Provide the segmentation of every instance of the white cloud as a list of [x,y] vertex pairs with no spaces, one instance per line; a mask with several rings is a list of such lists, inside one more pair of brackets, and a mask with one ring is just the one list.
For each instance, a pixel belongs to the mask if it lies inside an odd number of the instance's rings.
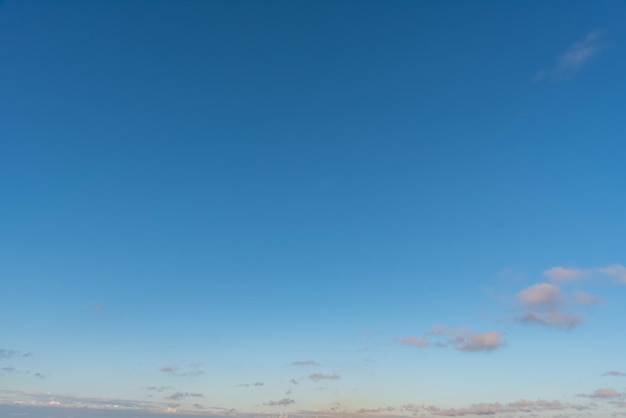
[[589,32],[582,40],[576,42],[556,58],[555,66],[538,72],[533,79],[533,81],[551,80],[554,81],[566,80],[571,78],[584,67],[584,65],[600,52],[602,48],[599,42],[603,32],[601,31]]

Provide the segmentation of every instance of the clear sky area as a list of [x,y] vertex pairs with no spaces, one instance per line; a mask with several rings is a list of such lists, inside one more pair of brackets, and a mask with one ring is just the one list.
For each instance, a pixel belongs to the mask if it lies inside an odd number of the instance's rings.
[[511,1],[61,0],[0,0],[0,416],[35,418],[154,418],[170,415],[242,416],[421,417],[490,415],[500,417],[613,417],[626,414],[626,2],[615,0]]

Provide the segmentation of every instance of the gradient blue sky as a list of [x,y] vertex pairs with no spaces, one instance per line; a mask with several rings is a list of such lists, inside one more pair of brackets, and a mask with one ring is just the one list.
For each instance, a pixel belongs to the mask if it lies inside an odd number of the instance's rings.
[[67,408],[85,407],[85,416],[107,409],[216,415],[262,413],[425,416],[482,414],[596,416],[626,413],[626,62],[626,4],[621,1],[309,1],[27,1],[0,1],[0,403],[5,414],[64,414]]

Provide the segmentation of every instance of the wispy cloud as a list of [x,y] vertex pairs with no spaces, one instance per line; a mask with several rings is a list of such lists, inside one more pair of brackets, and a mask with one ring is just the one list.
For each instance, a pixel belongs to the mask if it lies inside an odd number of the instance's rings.
[[0,349],[0,360],[13,358],[16,357],[28,357],[32,356],[32,352],[24,352],[17,350],[4,349]]
[[175,392],[175,393],[167,397],[166,398],[166,399],[173,400],[177,400],[182,399],[188,397],[192,397],[197,398],[202,397],[204,396],[200,393],[180,392]]
[[389,412],[392,412],[396,410],[396,408],[391,406],[387,406],[389,407],[380,407],[371,409],[367,409],[363,408],[356,410],[356,413],[363,414],[372,413],[377,414]]
[[574,293],[573,298],[576,303],[583,305],[593,305],[602,303],[602,297],[598,295],[594,295],[583,291],[578,291]]
[[507,345],[503,334],[496,331],[491,331],[484,333],[476,333],[467,328],[449,328],[436,325],[432,327],[431,334],[435,335],[439,335],[447,337],[445,341],[436,343],[440,347],[451,346],[460,351],[467,352],[493,351]]
[[145,389],[151,391],[162,392],[166,390],[172,389],[172,387],[170,386],[150,386],[145,388]]
[[603,376],[621,377],[626,377],[626,373],[617,371],[609,371],[603,374]]
[[570,79],[578,72],[595,56],[603,49],[600,40],[605,31],[595,31],[589,33],[582,39],[574,43],[562,53],[557,56],[555,64],[551,67],[540,71],[534,76],[533,81],[537,82],[544,80],[558,81]]
[[622,284],[626,284],[626,267],[620,264],[613,264],[603,268],[599,268],[598,271],[603,274],[614,277]]
[[398,339],[398,342],[402,345],[404,345],[416,347],[428,347],[430,344],[429,340],[425,337],[405,337],[407,338]]
[[190,376],[190,377],[203,375],[205,373],[201,370],[181,371],[180,372],[178,367],[165,366],[160,368],[161,372],[171,376],[179,377],[183,377]]
[[276,401],[269,401],[264,404],[264,405],[271,406],[286,406],[294,403],[296,402],[292,399],[288,398],[286,398]]
[[602,388],[596,390],[590,394],[581,394],[577,396],[585,397],[601,399],[611,399],[618,398],[623,395],[612,388]]
[[327,380],[337,380],[342,378],[339,375],[335,374],[327,374],[316,373],[309,375],[309,379],[314,381]]
[[583,278],[589,273],[586,271],[581,269],[573,268],[568,268],[557,266],[544,271],[543,274],[551,281],[555,283],[560,284],[575,281]]
[[307,360],[303,361],[295,361],[291,363],[290,364],[294,366],[319,366],[320,364],[313,360]]
[[245,384],[238,384],[237,387],[260,387],[264,386],[265,383],[263,382],[253,382],[255,383]]

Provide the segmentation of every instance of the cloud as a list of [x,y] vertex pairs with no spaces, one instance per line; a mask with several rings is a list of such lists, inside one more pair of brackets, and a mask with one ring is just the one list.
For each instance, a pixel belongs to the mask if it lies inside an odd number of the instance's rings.
[[238,384],[237,387],[260,387],[264,386],[264,382],[254,382],[256,383],[246,384]]
[[582,324],[584,320],[580,315],[574,314],[568,314],[557,311],[540,312],[528,311],[518,320],[523,323],[533,323],[549,327],[572,329]]
[[396,410],[396,408],[389,406],[387,407],[380,407],[372,409],[368,409],[362,408],[356,411],[356,413],[362,414],[371,413],[377,413],[392,412]]
[[166,399],[173,400],[177,400],[182,399],[188,397],[192,397],[199,398],[197,397],[202,397],[204,396],[200,393],[179,392],[175,392],[175,393],[167,397],[166,398]]
[[578,280],[584,277],[587,273],[586,271],[579,269],[574,268],[570,269],[562,267],[557,266],[549,269],[543,272],[544,276],[545,276],[553,282],[561,284]]
[[598,304],[602,302],[602,297],[598,295],[593,295],[583,291],[579,291],[574,293],[573,297],[575,302],[582,305],[591,305]]
[[484,333],[476,333],[471,331],[471,329],[461,328],[448,328],[437,325],[432,327],[431,333],[435,335],[440,335],[448,337],[445,342],[438,342],[437,345],[442,347],[451,346],[460,351],[466,352],[493,351],[506,345],[505,339],[502,333],[495,331],[491,331]]
[[626,373],[617,371],[609,371],[605,373],[604,372],[603,376],[623,377],[626,377]]
[[295,379],[291,379],[290,382],[291,383],[294,385],[297,385],[299,382]]
[[14,372],[17,370],[13,367],[4,367],[0,369],[1,370],[5,372]]
[[204,374],[205,373],[201,370],[195,370],[183,372],[178,372],[179,368],[177,367],[175,367],[165,366],[160,368],[160,371],[167,374],[171,376],[181,377],[192,376],[200,376]]
[[523,323],[532,323],[550,327],[570,329],[583,324],[583,317],[577,314],[562,312],[560,309],[565,302],[565,298],[559,287],[549,283],[540,283],[528,287],[522,290],[516,295],[524,314],[516,320]]
[[623,395],[611,388],[601,388],[603,389],[599,389],[595,390],[592,394],[583,394],[577,396],[585,397],[603,399],[609,399],[618,398],[622,396]]
[[405,337],[407,338],[400,339],[399,342],[400,344],[405,345],[417,347],[428,347],[430,344],[427,338],[425,337]]
[[32,352],[27,352],[25,353],[18,350],[0,349],[0,360],[4,359],[8,359],[16,357],[28,357],[32,356]]
[[170,386],[149,386],[151,387],[147,387],[144,389],[151,391],[162,392],[165,390],[172,389],[172,387]]
[[626,267],[620,264],[612,264],[612,265],[602,268],[597,269],[600,273],[614,277],[621,283],[626,284]]
[[286,398],[276,401],[269,401],[263,405],[272,406],[286,406],[294,403],[296,402],[292,399],[288,398]]
[[524,289],[517,294],[517,298],[523,305],[536,308],[554,308],[562,304],[564,300],[564,298],[560,290],[557,286],[547,283],[540,283],[528,287]]
[[35,373],[34,376],[39,378],[41,379],[45,379],[45,376],[43,374],[39,373]]
[[342,378],[339,375],[335,374],[327,374],[316,373],[309,375],[309,379],[314,381],[327,380],[337,380]]
[[604,31],[595,31],[587,34],[583,39],[576,42],[556,58],[556,62],[553,67],[538,72],[532,80],[536,82],[544,80],[558,81],[570,79],[583,68],[586,63],[600,52],[603,47],[598,43]]
[[320,364],[315,361],[311,360],[306,360],[304,361],[295,361],[291,363],[291,365],[296,366],[311,366],[315,365],[319,366]]

